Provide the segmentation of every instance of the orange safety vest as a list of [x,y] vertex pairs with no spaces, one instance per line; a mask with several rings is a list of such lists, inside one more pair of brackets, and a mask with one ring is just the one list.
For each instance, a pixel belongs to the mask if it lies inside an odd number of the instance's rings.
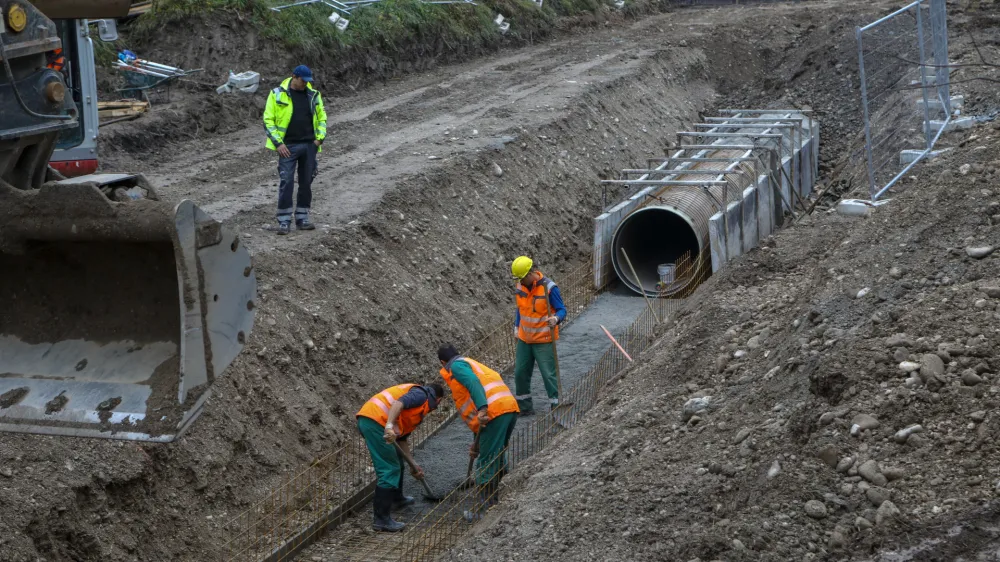
[[[419,385],[413,384],[401,384],[387,389],[375,395],[357,412],[356,416],[362,416],[372,419],[384,427],[388,422],[389,408],[412,388]],[[424,418],[432,409],[426,400],[421,406],[415,408],[403,409],[396,420],[400,438],[414,431]]]
[[454,358],[441,369],[440,373],[451,389],[454,401],[460,415],[474,433],[479,433],[479,422],[477,416],[477,410],[468,389],[456,380],[450,370],[455,361],[465,361],[471,368],[484,388],[487,399],[487,407],[488,419],[492,420],[501,415],[509,413],[516,413],[520,411],[516,400],[498,373],[482,364],[476,361],[459,356]]
[[61,48],[58,48],[51,52],[48,57],[49,62],[46,67],[60,72],[63,70],[66,61]]
[[548,294],[556,284],[543,275],[530,292],[519,282],[516,287],[515,296],[520,318],[517,334],[518,339],[529,344],[548,343],[558,340],[558,326],[550,328],[544,318],[552,315]]

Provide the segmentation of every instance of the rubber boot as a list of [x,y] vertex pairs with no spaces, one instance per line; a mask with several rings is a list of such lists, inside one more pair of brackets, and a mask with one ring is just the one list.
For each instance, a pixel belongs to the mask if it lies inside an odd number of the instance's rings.
[[465,510],[463,513],[463,518],[470,523],[481,519],[487,510],[498,502],[499,482],[499,473],[484,486],[479,493],[475,506],[472,510]]
[[398,532],[403,530],[406,524],[393,520],[390,513],[393,499],[396,489],[394,488],[388,488],[376,487],[373,503],[374,518],[372,527],[374,531],[385,532]]
[[415,497],[404,495],[402,490],[404,481],[405,471],[405,461],[401,453],[397,453],[397,457],[401,468],[400,471],[400,475],[392,497],[392,509],[394,510],[404,508],[415,503]]

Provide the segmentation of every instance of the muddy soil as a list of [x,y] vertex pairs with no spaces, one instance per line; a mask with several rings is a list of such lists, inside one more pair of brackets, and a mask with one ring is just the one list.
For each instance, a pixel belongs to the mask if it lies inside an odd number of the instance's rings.
[[[407,380],[437,376],[436,347],[444,339],[466,347],[485,333],[512,304],[508,262],[527,251],[555,278],[586,261],[590,251],[590,220],[600,208],[599,181],[661,152],[673,136],[719,104],[815,105],[821,123],[827,110],[811,100],[823,68],[851,36],[845,31],[891,4],[826,2],[735,9],[690,11],[648,18],[625,27],[611,27],[366,89],[357,97],[329,99],[331,137],[321,157],[312,212],[321,230],[279,238],[264,228],[272,221],[276,183],[274,156],[264,150],[260,126],[179,141],[173,136],[156,137],[140,151],[108,153],[108,168],[147,171],[165,198],[190,198],[229,223],[253,252],[260,290],[257,322],[246,349],[214,387],[214,396],[188,436],[167,446],[0,435],[0,560],[205,560],[218,556],[225,546],[225,524],[306,463],[339,446],[354,430],[353,413],[376,390]],[[822,89],[835,117],[854,112],[853,90]],[[817,69],[797,77],[804,49],[817,55]],[[155,127],[125,122],[133,135],[155,137]],[[218,119],[207,106],[202,119]]]
[[[1000,247],[1000,134],[994,124],[984,123],[972,131],[946,136],[943,145],[955,147],[947,156],[919,166],[893,193],[889,205],[865,219],[820,212],[777,234],[701,287],[695,304],[681,314],[639,365],[626,374],[582,424],[506,480],[512,492],[462,546],[444,557],[463,560],[566,559],[931,561],[997,559],[998,422],[1000,311],[996,248]],[[992,16],[958,11],[953,27],[954,56],[971,62],[967,32],[979,29],[987,58],[996,57],[996,30],[982,31]],[[993,115],[992,95],[970,81],[954,88],[978,102],[978,113]],[[685,402],[710,396],[711,408],[693,417],[681,415]],[[980,68],[973,76],[995,80],[995,69]]]

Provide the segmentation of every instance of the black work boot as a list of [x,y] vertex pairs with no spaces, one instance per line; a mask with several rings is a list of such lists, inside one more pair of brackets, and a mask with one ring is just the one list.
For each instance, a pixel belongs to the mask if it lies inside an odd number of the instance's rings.
[[415,497],[404,495],[401,488],[395,488],[392,503],[392,509],[402,509],[415,503]]
[[389,488],[376,487],[373,503],[374,518],[372,527],[374,531],[389,532],[398,532],[403,530],[405,524],[392,519],[390,512],[395,489]]
[[315,225],[307,218],[303,218],[305,219],[300,219],[296,220],[296,228],[299,230],[315,230]]
[[278,224],[277,233],[279,235],[286,235],[290,233],[290,221],[283,221]]

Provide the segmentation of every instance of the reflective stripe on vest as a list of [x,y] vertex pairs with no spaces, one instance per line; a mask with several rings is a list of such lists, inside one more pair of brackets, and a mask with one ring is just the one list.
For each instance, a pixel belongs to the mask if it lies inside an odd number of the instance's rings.
[[[384,427],[388,422],[389,411],[392,405],[396,402],[410,390],[419,385],[413,384],[401,384],[382,391],[374,396],[357,412],[356,416],[363,416],[374,420]],[[424,416],[432,410],[426,400],[421,406],[402,410],[396,421],[400,436],[408,435],[420,424]]]
[[558,326],[550,328],[545,319],[553,314],[548,299],[548,293],[557,285],[549,279],[543,276],[529,291],[518,282],[515,292],[515,298],[520,318],[517,334],[518,339],[528,344],[549,343],[558,339]]
[[451,370],[455,361],[463,361],[468,364],[479,381],[483,386],[487,400],[487,415],[490,420],[507,413],[515,413],[519,412],[516,400],[498,373],[478,362],[467,358],[455,357],[446,366],[441,369],[440,373],[450,388],[460,415],[474,433],[478,433],[479,428],[478,413],[468,389],[455,379]]

